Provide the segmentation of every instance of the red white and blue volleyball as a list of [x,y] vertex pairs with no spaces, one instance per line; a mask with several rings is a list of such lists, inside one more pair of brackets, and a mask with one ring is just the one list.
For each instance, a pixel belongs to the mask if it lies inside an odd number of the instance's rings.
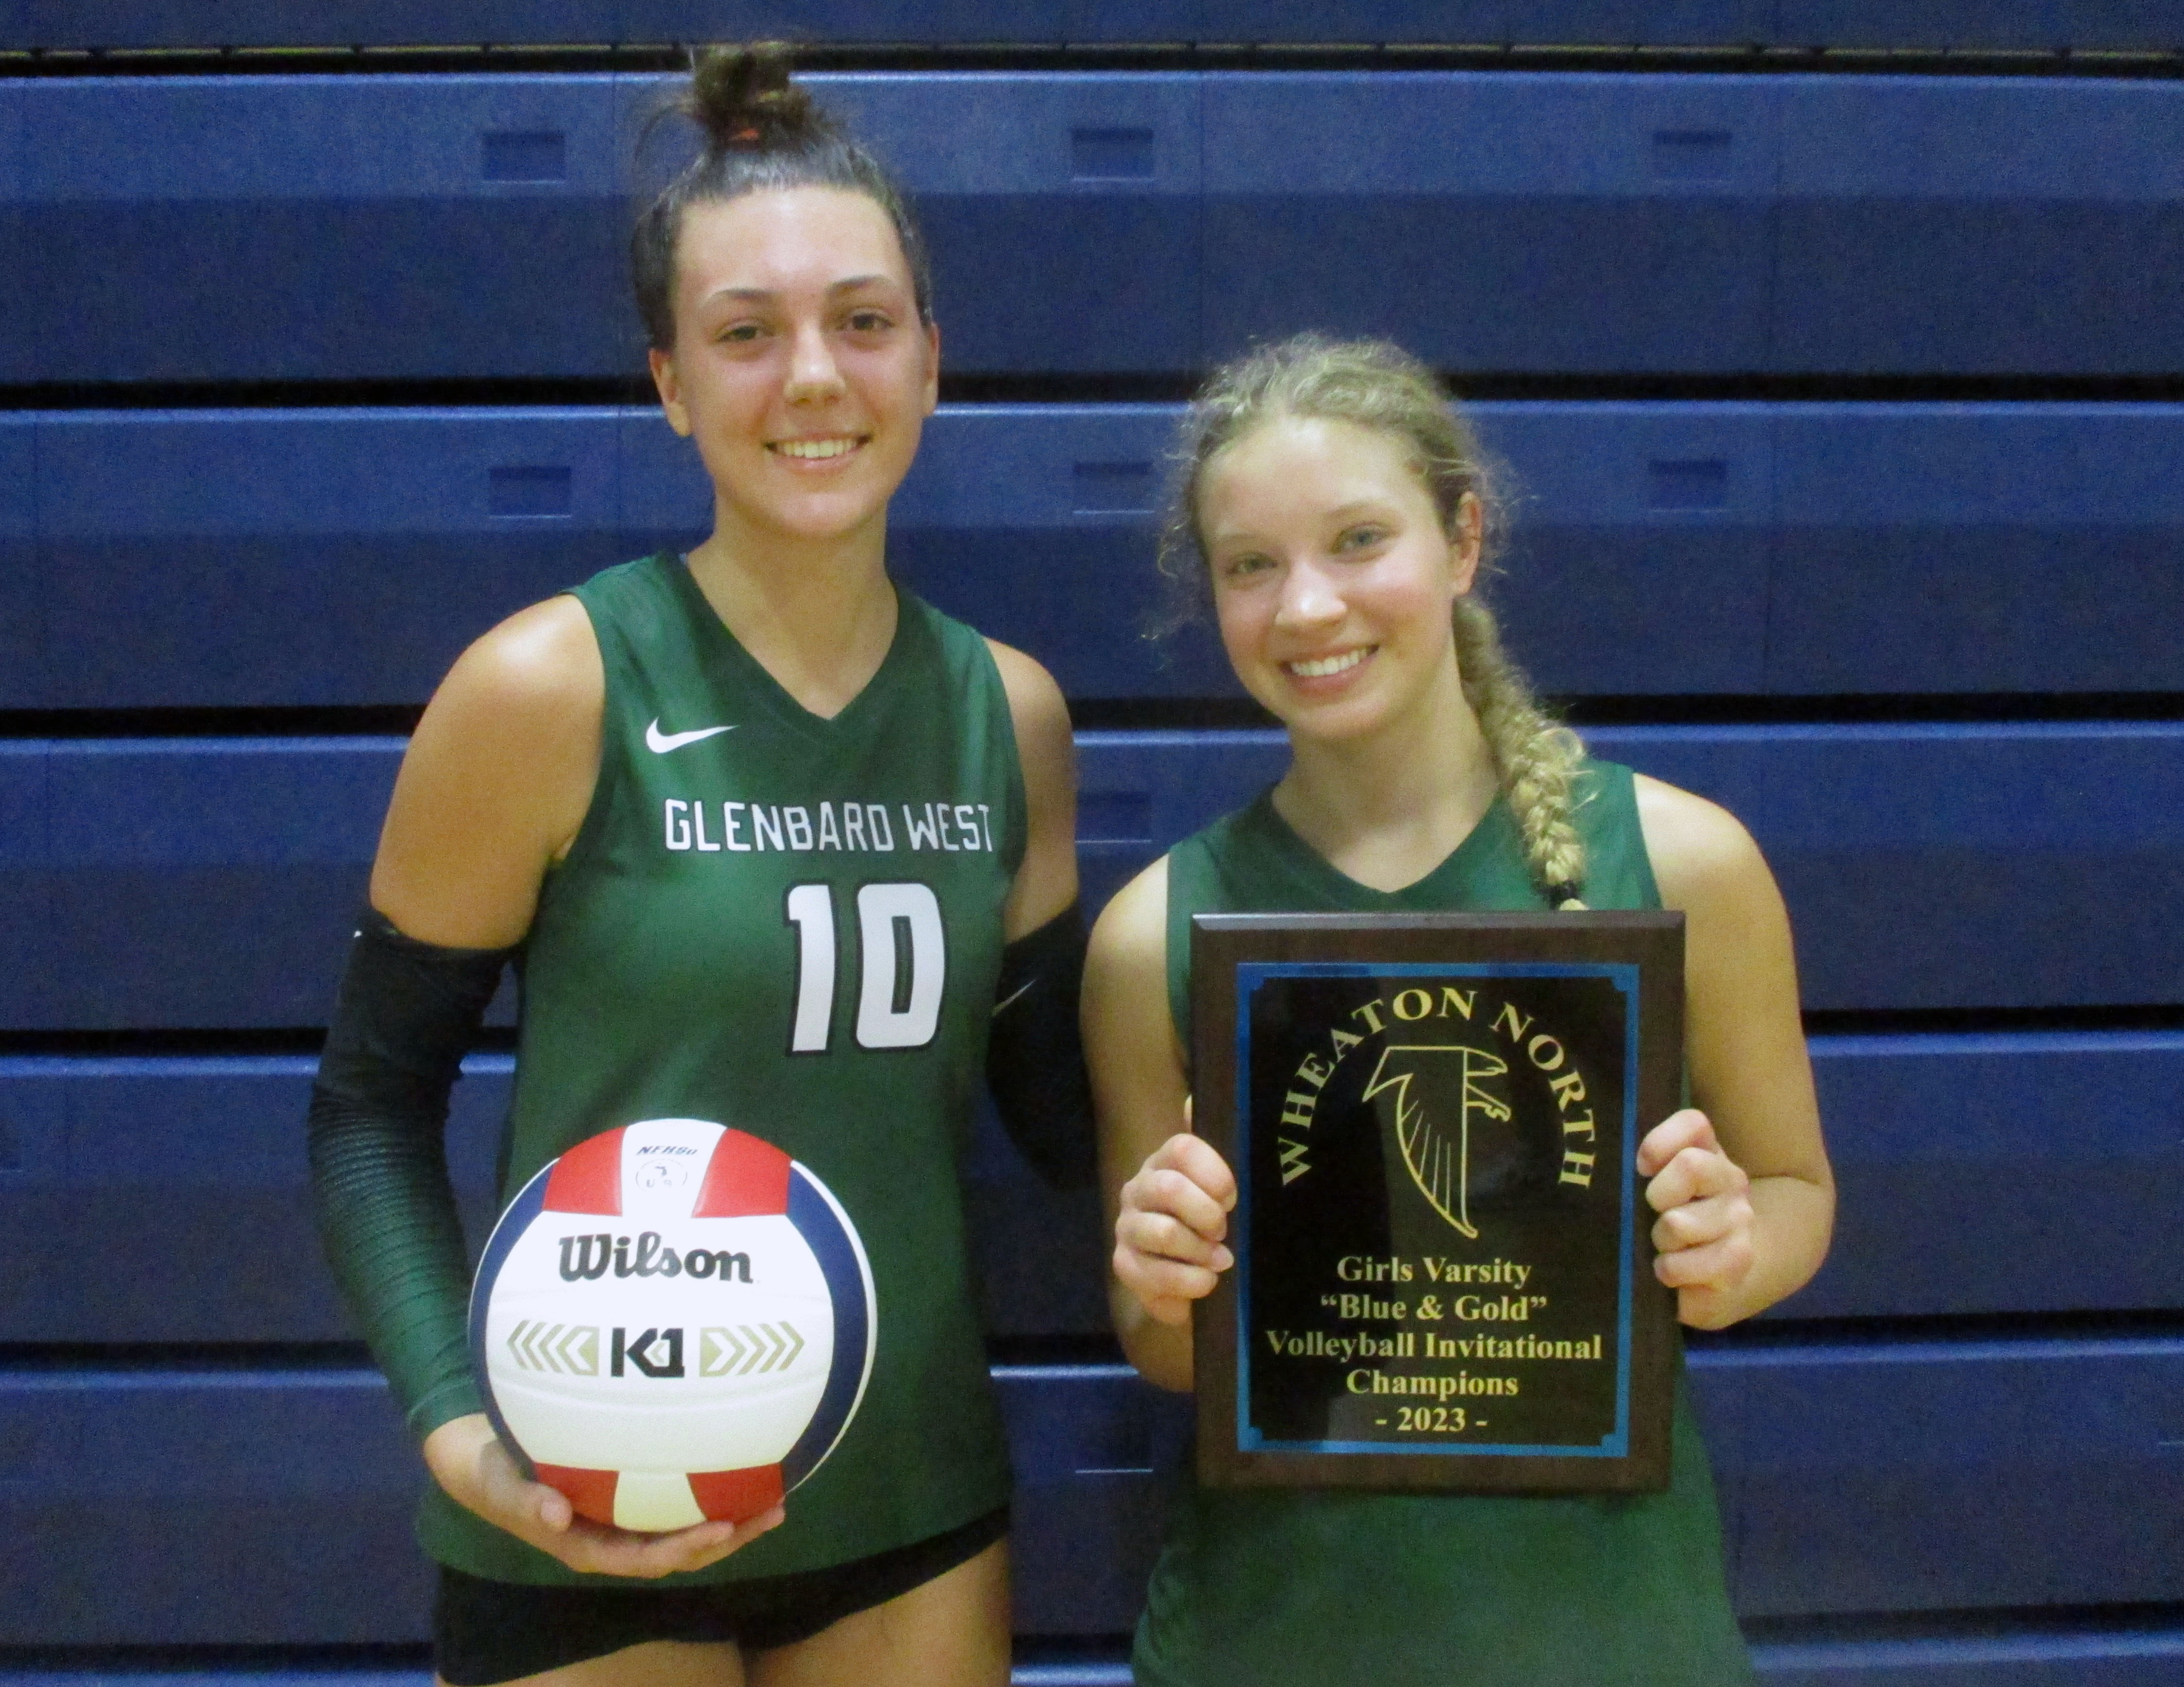
[[870,1378],[877,1316],[870,1265],[853,1222],[821,1180],[777,1148],[744,1131],[688,1118],[632,1123],[580,1142],[532,1177],[496,1225],[482,1261],[471,1302],[470,1344],[496,1428],[582,1516],[634,1531],[666,1531],[712,1519],[741,1521],[766,1511],[818,1468],[850,1426]]

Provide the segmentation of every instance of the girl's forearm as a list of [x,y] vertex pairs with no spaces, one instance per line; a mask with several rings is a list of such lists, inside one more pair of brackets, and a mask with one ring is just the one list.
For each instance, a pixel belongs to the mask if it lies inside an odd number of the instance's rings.
[[1173,1392],[1190,1392],[1194,1387],[1195,1372],[1191,1324],[1167,1325],[1152,1318],[1135,1296],[1118,1284],[1111,1284],[1112,1317],[1126,1357],[1148,1383]]

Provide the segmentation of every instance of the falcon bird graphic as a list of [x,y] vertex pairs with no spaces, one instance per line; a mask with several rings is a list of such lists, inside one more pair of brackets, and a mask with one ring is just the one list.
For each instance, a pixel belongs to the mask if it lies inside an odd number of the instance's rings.
[[1463,1045],[1390,1045],[1386,1046],[1360,1100],[1369,1101],[1385,1093],[1390,1098],[1379,1103],[1384,1119],[1391,1109],[1397,1143],[1413,1181],[1440,1215],[1467,1238],[1476,1239],[1479,1232],[1470,1219],[1471,1134],[1474,1117],[1506,1124],[1513,1117],[1510,1103],[1485,1081],[1507,1074],[1507,1062],[1491,1051]]

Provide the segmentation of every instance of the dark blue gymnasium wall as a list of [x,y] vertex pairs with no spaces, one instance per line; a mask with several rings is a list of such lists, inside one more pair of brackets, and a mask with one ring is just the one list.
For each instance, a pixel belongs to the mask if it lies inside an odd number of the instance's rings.
[[[942,409],[894,512],[900,577],[1054,669],[1081,727],[1080,857],[1092,900],[1280,768],[1203,628],[1149,642],[1160,453],[1196,373],[1252,338],[1308,327],[1395,336],[1452,375],[1517,489],[1515,541],[1492,588],[1519,654],[1605,753],[1727,802],[1767,848],[1791,907],[1841,1209],[1834,1254],[1813,1285],[1751,1327],[1692,1343],[1691,1371],[1722,1492],[1732,1589],[1769,1687],[2149,1687],[2184,1679],[2184,20],[2170,0],[844,0],[695,5],[683,0],[0,0],[0,1686],[422,1687],[426,1577],[407,1532],[420,1468],[319,1264],[304,1194],[300,1120],[317,1040],[407,724],[456,651],[500,615],[612,561],[703,533],[705,478],[646,403],[620,263],[629,193],[673,158],[632,152],[678,40],[784,30],[815,42],[819,86],[905,176],[933,240],[949,364]],[[1117,1684],[1184,1420],[1122,1367],[1105,1326],[1096,1214],[1051,1197],[984,1126],[971,1170],[994,1359],[1017,1460],[1020,1681]],[[504,1030],[457,1088],[449,1159],[472,1224],[489,1222],[493,1138],[510,1082]]]

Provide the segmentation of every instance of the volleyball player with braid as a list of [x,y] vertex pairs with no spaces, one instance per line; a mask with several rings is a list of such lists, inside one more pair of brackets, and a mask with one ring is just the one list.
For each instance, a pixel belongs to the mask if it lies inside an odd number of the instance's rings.
[[[1698,797],[1590,757],[1535,707],[1475,589],[1494,523],[1493,494],[1470,432],[1427,371],[1394,347],[1305,338],[1260,351],[1216,373],[1191,410],[1163,560],[1208,589],[1226,651],[1245,686],[1288,728],[1292,764],[1268,793],[1174,848],[1118,894],[1095,926],[1084,990],[1085,1029],[1116,1237],[1112,1303],[1125,1349],[1145,1377],[1173,1389],[1191,1387],[1190,1307],[1234,1261],[1224,1240],[1236,1188],[1229,1167],[1189,1129],[1188,931],[1195,912],[1675,908],[1687,917],[1685,1065],[1692,1105],[1651,1125],[1638,1148],[1661,1281],[1675,1289],[1681,1321],[1711,1330],[1757,1313],[1802,1284],[1825,1253],[1834,1200],[1801,1028],[1790,929],[1771,874],[1739,823]],[[1134,1659],[1139,1687],[1496,1684],[1496,1687],[1708,1687],[1752,1679],[1724,1589],[1718,1519],[1703,1450],[1680,1387],[1671,1487],[1635,1496],[1452,1496],[1301,1489],[1184,1490],[1153,1579]]]
[[[627,562],[503,622],[465,652],[430,704],[404,758],[313,1098],[311,1150],[326,1248],[431,1469],[419,1533],[440,1567],[435,1662],[452,1687],[533,1679],[566,1687],[998,1686],[1008,1678],[1008,1460],[970,1283],[959,1166],[982,1064],[1004,1122],[1059,1181],[1093,1158],[1084,1107],[1070,1120],[1084,937],[1076,907],[1070,735],[1061,694],[1042,668],[897,589],[885,567],[887,511],[936,402],[939,343],[917,230],[885,173],[792,85],[783,50],[716,49],[700,58],[684,108],[705,132],[702,154],[643,214],[632,242],[636,291],[666,417],[694,443],[714,485],[713,532],[692,550]],[[500,1157],[504,1198],[578,1140],[646,1118],[699,1118],[760,1135],[813,1170],[857,1227],[872,1270],[876,1354],[842,1440],[784,1503],[753,1519],[642,1535],[588,1522],[520,1466],[484,1415],[465,1341],[466,1263],[439,1144],[450,1081],[507,960],[520,960],[523,1002],[511,1119]]]

